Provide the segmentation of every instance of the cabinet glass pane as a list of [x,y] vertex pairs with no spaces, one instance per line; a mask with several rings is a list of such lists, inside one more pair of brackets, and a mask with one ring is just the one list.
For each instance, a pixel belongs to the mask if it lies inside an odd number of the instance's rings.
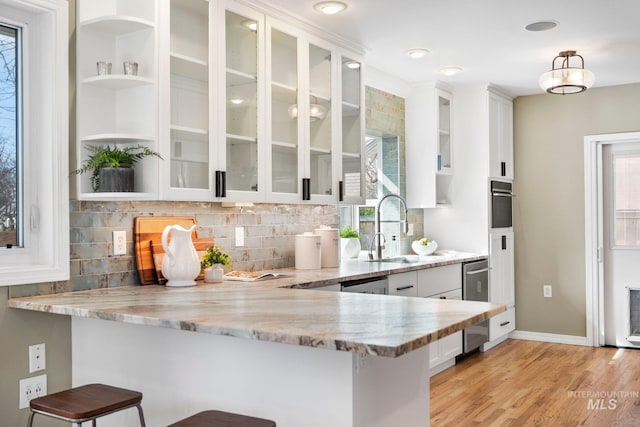
[[438,170],[452,167],[451,150],[450,127],[451,108],[449,99],[439,96],[438,99],[438,118],[439,122],[438,131],[439,132],[438,139]]
[[361,84],[360,67],[360,63],[343,57],[341,66],[342,84],[342,174],[344,197],[362,197],[361,178],[361,141],[362,135],[360,115],[360,101],[361,97],[360,88]]
[[331,114],[331,96],[332,90],[331,55],[330,51],[310,44],[309,49],[309,58],[310,94],[309,105],[310,127],[310,163],[311,193],[321,195],[332,195],[332,137]]
[[258,172],[257,151],[258,147],[257,140],[257,94],[258,22],[241,15],[226,10],[225,20],[226,42],[226,167],[227,175],[226,182],[228,190],[245,191],[258,191],[257,180]]
[[271,37],[271,80],[270,84],[271,96],[271,107],[272,183],[272,192],[298,193],[298,161],[299,157],[297,93],[298,89],[297,50],[297,38],[272,28]]
[[208,4],[199,0],[171,0],[170,50],[171,120],[170,126],[171,134],[170,182],[171,187],[182,188],[209,189],[209,151],[208,66]]

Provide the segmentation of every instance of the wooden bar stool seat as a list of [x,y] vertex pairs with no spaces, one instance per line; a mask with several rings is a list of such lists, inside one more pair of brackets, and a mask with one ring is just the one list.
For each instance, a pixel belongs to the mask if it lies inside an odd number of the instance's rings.
[[96,419],[109,414],[133,407],[137,407],[141,427],[145,427],[144,417],[141,406],[142,393],[125,389],[102,384],[90,384],[73,388],[31,400],[30,405],[31,411],[28,426],[32,426],[35,413],[74,423],[81,427],[81,422],[92,421],[92,426],[96,427]]
[[169,427],[275,427],[276,423],[272,421],[248,416],[213,410],[204,411],[170,425]]

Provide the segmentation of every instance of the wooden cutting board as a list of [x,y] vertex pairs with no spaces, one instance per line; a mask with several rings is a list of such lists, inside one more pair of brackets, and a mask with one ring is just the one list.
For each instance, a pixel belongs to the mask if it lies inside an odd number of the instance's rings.
[[[178,216],[145,216],[134,218],[134,237],[136,260],[136,267],[138,271],[139,279],[141,285],[159,284],[158,276],[154,262],[151,242],[160,243],[163,230],[168,226],[175,225],[179,225],[187,229],[196,223],[194,217]],[[197,236],[195,230],[192,235],[192,239],[196,242]],[[214,244],[212,239],[205,239],[210,241],[210,245]]]

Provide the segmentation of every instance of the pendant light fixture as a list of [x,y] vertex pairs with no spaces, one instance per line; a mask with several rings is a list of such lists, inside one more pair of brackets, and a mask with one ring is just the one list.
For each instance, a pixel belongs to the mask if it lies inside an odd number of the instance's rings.
[[[540,87],[547,92],[553,94],[559,94],[563,95],[577,93],[585,91],[593,85],[595,78],[591,71],[584,69],[584,60],[582,56],[577,54],[576,51],[569,50],[560,52],[552,61],[552,69],[544,73],[539,80]],[[579,66],[571,65],[570,63],[572,58],[576,58],[573,62],[580,61]],[[556,69],[556,59],[561,61],[560,67]]]

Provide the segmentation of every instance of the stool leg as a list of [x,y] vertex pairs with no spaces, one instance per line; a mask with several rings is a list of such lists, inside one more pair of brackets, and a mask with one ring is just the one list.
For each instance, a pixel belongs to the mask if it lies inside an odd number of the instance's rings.
[[35,417],[35,412],[31,412],[30,416],[29,417],[28,423],[28,427],[32,427],[33,421],[34,415]]
[[136,405],[139,414],[140,424],[141,427],[146,427],[144,418],[143,411],[140,405]]
[[92,427],[96,427],[97,425],[97,419],[94,418],[92,421]]

